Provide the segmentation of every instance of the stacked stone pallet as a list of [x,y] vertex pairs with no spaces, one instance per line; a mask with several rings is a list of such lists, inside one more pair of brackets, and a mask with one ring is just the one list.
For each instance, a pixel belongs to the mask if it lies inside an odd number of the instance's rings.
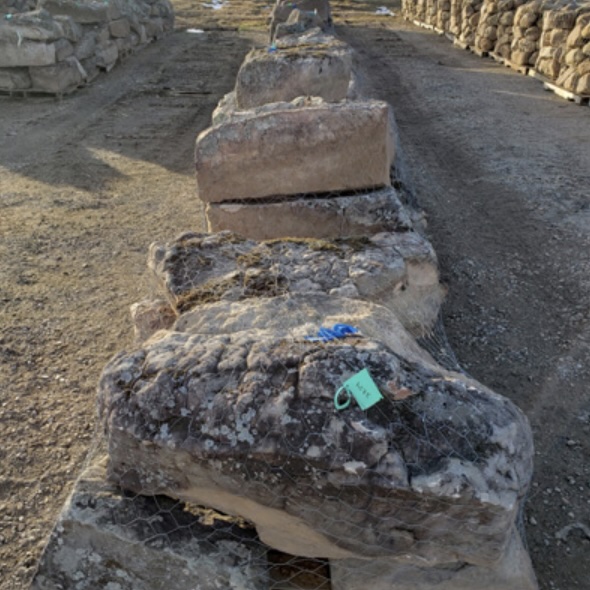
[[[163,296],[132,307],[137,339],[133,350],[119,353],[105,368],[99,386],[98,412],[106,438],[107,463],[99,462],[79,482],[45,551],[33,586],[34,590],[62,587],[169,590],[262,589],[403,590],[538,590],[530,562],[515,524],[531,479],[533,450],[530,427],[524,415],[509,401],[462,374],[443,369],[415,340],[434,327],[444,295],[433,246],[413,227],[412,217],[389,182],[394,155],[393,116],[387,103],[351,96],[351,49],[329,34],[327,3],[285,17],[281,0],[273,15],[272,46],[251,51],[239,71],[234,92],[222,99],[211,126],[196,138],[197,191],[207,207],[212,233],[187,233],[170,242],[151,244],[147,263]],[[377,407],[338,403],[338,388],[366,370],[374,381]],[[302,587],[291,573],[274,581],[267,560],[274,551],[288,561],[312,559],[296,568],[308,581]],[[319,561],[329,562],[329,572],[309,580]],[[320,325],[334,326],[329,337],[317,332]]]
[[581,95],[590,95],[590,7],[580,10],[571,9],[567,7],[559,10],[546,11],[543,16],[543,26],[540,51],[534,69],[551,80],[555,80],[557,86],[571,92]]
[[84,3],[71,0],[39,0],[35,11],[6,14],[0,22],[0,92],[40,92],[60,95],[72,91],[94,79],[102,71],[109,71],[119,61],[137,49],[172,29],[174,17],[170,0],[106,0],[102,2],[88,1]]
[[469,47],[473,47],[475,44],[475,39],[478,25],[480,20],[481,8],[483,4],[483,0],[463,0],[461,15],[461,30],[459,36],[459,41]]
[[404,0],[402,7],[404,16],[428,24],[432,22],[431,10],[437,9],[435,28],[452,33],[461,45],[469,47],[482,56],[489,53],[502,59],[509,65],[523,72],[534,70],[556,85],[549,88],[568,91],[564,95],[579,101],[590,94],[590,3],[586,1],[582,3],[565,0],[484,0],[440,0],[429,2],[430,11],[425,9],[423,0]]
[[525,0],[485,0],[482,6],[480,19],[476,33],[474,49],[481,53],[487,53],[492,52],[507,59],[510,57],[510,48],[512,40],[512,33],[515,11],[517,7],[525,2]]
[[450,28],[451,12],[451,0],[438,0],[438,7],[435,28],[440,32],[448,32]]
[[462,0],[450,0],[450,9],[449,28],[449,32],[457,38],[458,38],[461,32],[462,20]]

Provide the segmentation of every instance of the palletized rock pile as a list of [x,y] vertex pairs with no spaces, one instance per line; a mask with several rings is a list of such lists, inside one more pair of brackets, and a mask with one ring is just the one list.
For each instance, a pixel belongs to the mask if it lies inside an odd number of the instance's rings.
[[[436,8],[438,16],[437,28],[452,33],[460,43],[483,55],[489,53],[523,72],[532,69],[554,82],[556,86],[583,97],[590,95],[590,2],[568,2],[564,0],[483,0],[450,0],[431,4]],[[431,15],[422,10],[423,0],[404,0],[401,11],[408,20],[416,20],[428,27],[432,22]]]
[[[538,590],[529,559],[515,524],[532,475],[533,444],[527,419],[511,402],[464,375],[444,370],[417,342],[435,323],[444,294],[432,245],[413,228],[412,218],[389,181],[394,152],[393,117],[386,102],[346,99],[350,52],[320,29],[275,38],[276,46],[252,52],[245,61],[234,92],[220,103],[211,126],[196,141],[198,195],[208,204],[209,224],[243,230],[185,234],[168,243],[151,245],[147,261],[162,298],[133,305],[136,344],[115,356],[104,370],[99,386],[98,412],[105,439],[107,484],[102,465],[85,475],[66,506],[43,557],[33,589],[113,587],[122,590],[192,589],[277,590],[389,590]],[[292,571],[277,584],[267,563],[278,551],[282,560],[307,559],[305,584]],[[267,232],[275,239],[258,241],[248,237]],[[323,575],[309,578],[318,565],[322,559]]]
[[471,47],[475,44],[475,37],[480,18],[480,12],[483,4],[482,0],[463,0],[461,14],[461,24],[460,28],[459,41]]
[[537,71],[555,81],[557,85],[569,91],[584,95],[590,95],[590,6],[583,13],[570,9],[554,10],[545,12],[543,16],[543,27],[540,51],[535,67]]
[[108,71],[120,60],[147,43],[162,36],[166,32],[172,29],[174,17],[171,2],[167,0],[106,0],[102,2],[95,0],[83,2],[72,0],[39,0],[35,11],[6,14],[0,21],[0,91],[41,92],[59,94],[67,93],[95,78],[102,71]]

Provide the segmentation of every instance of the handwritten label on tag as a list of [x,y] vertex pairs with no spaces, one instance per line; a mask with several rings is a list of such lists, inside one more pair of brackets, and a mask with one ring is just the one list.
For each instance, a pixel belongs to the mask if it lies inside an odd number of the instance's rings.
[[[334,399],[335,408],[339,410],[347,408],[350,404],[352,395],[362,410],[367,410],[384,398],[369,373],[367,369],[364,369],[357,373],[347,380],[336,392]],[[344,396],[344,400],[340,399]]]

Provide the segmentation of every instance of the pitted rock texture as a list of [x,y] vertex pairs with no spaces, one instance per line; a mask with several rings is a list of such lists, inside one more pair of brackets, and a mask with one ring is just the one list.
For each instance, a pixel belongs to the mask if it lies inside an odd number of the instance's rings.
[[323,293],[360,299],[380,304],[394,311],[404,326],[415,334],[421,334],[432,326],[437,317],[444,293],[439,281],[436,258],[431,244],[415,232],[381,233],[370,237],[336,240],[280,239],[259,243],[241,238],[230,232],[214,234],[187,233],[167,245],[151,244],[148,264],[164,287],[167,294],[177,311],[182,312],[200,304],[223,300],[236,301],[245,299],[303,293]]
[[330,4],[328,0],[298,0],[296,4],[290,0],[277,0],[271,14],[270,35],[271,41],[275,39],[275,34],[279,25],[286,23],[289,19],[293,11],[307,12],[315,14],[321,23],[322,30],[326,32],[331,32],[333,28],[333,24]]
[[318,96],[329,102],[336,102],[346,98],[352,74],[352,50],[343,43],[334,39],[331,44],[316,46],[299,46],[292,48],[277,48],[274,52],[270,52],[265,48],[252,50],[246,57],[238,73],[236,83],[236,92],[237,104],[240,109],[250,109],[269,103],[289,101],[301,96]]
[[[417,563],[437,564],[452,561],[489,565],[500,559],[510,538],[513,522],[529,483],[532,469],[532,441],[527,419],[510,401],[467,379],[419,362],[409,362],[379,341],[363,336],[325,343],[285,337],[281,330],[251,330],[218,335],[183,332],[161,332],[139,349],[117,355],[105,369],[99,387],[99,412],[107,436],[110,460],[109,477],[123,487],[144,494],[164,494],[236,514],[254,522],[264,543],[295,555],[336,558],[357,557],[391,557]],[[341,413],[334,409],[334,392],[345,380],[366,367],[385,398],[364,413],[354,403]]]
[[254,530],[244,523],[208,509],[190,507],[169,498],[134,496],[125,493],[105,479],[104,461],[98,460],[81,475],[56,524],[41,559],[30,590],[57,590],[66,588],[74,590],[159,590],[166,588],[177,590],[219,590],[263,590],[268,588],[268,574],[266,564],[266,548],[260,543]]

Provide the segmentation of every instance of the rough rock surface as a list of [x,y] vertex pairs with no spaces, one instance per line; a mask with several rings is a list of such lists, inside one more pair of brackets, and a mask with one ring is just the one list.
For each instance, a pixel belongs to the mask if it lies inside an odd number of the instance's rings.
[[308,193],[374,188],[390,185],[390,168],[394,155],[393,131],[389,105],[381,101],[359,101],[295,108],[284,108],[282,103],[239,113],[241,117],[203,131],[197,139],[195,156],[199,199],[205,202],[233,201]]
[[360,299],[383,305],[396,313],[402,324],[416,335],[421,335],[434,324],[445,292],[439,281],[436,258],[431,245],[416,232],[382,233],[366,238],[355,238],[333,241],[292,238],[259,243],[241,238],[230,232],[214,234],[188,233],[165,245],[151,244],[148,264],[164,287],[167,295],[179,313],[201,304],[223,300],[234,301],[246,299],[303,293],[322,293]]
[[538,587],[529,557],[517,531],[513,531],[511,540],[499,562],[492,567],[470,565],[460,562],[445,564],[444,566],[427,568],[414,565],[401,564],[385,559],[368,561],[354,560],[332,560],[330,564],[332,590],[339,590],[410,590],[537,590]]
[[177,590],[219,590],[262,590],[268,588],[268,576],[266,568],[266,548],[259,542],[253,529],[210,510],[191,508],[169,498],[130,496],[105,480],[104,462],[97,462],[82,474],[65,506],[46,547],[30,590],[58,590],[66,588],[73,590],[159,590],[166,588]]
[[[489,566],[501,559],[510,540],[514,520],[529,483],[532,466],[532,441],[526,417],[508,400],[461,376],[416,360],[410,362],[374,337],[354,337],[326,343],[288,336],[280,327],[243,330],[226,334],[199,333],[196,325],[189,331],[161,332],[139,349],[117,355],[105,369],[99,387],[99,411],[107,435],[110,457],[109,478],[126,488],[141,494],[162,494],[205,505],[254,521],[261,539],[270,546],[297,555],[340,559],[351,557],[391,557],[406,563],[433,565],[459,561]],[[334,409],[334,393],[346,379],[366,367],[385,398],[364,413],[354,403],[341,413]],[[246,318],[256,316],[247,301],[235,313]]]
[[167,301],[160,299],[147,299],[133,304],[130,309],[132,320],[134,325],[135,343],[140,343],[146,340],[153,334],[159,330],[171,328],[177,318],[176,314]]
[[332,43],[321,46],[298,46],[287,49],[278,48],[271,53],[266,49],[253,49],[246,57],[238,73],[236,83],[236,96],[238,109],[249,109],[269,103],[290,101],[300,96],[320,96],[327,102],[336,102],[346,98],[351,79],[352,61],[351,50],[345,44],[334,39]]
[[292,12],[295,10],[314,13],[321,19],[323,31],[331,31],[333,25],[330,5],[328,0],[299,0],[296,4],[290,0],[277,0],[271,14],[270,35],[271,41],[275,39],[275,33],[278,26],[283,23],[287,22]]
[[377,191],[363,192],[351,196],[329,195],[319,199],[317,195],[285,200],[276,203],[220,204],[208,204],[206,210],[209,231],[214,232],[228,230],[253,240],[264,240],[285,237],[296,237],[329,239],[356,236],[366,236],[381,232],[408,231],[412,229],[412,223],[392,186]]

